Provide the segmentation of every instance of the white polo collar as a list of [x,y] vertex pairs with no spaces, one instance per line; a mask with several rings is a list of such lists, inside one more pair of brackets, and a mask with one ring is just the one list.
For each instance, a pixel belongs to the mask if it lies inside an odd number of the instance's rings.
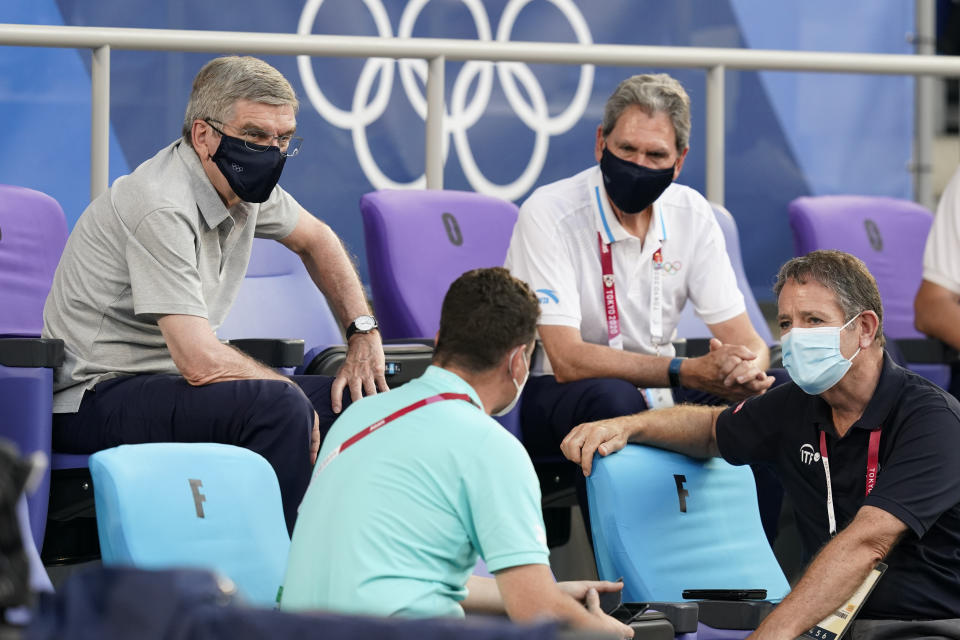
[[[605,241],[610,244],[633,237],[622,226],[611,208],[609,199],[603,183],[602,173],[598,164],[588,176],[588,186],[595,213],[594,217],[596,230]],[[651,222],[651,229],[656,235],[661,244],[667,239],[667,232],[661,206],[658,199],[653,206],[653,214]]]

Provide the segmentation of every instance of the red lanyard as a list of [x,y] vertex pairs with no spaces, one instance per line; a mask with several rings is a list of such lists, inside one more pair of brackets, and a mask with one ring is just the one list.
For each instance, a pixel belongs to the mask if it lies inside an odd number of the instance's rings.
[[447,392],[428,397],[413,403],[398,410],[366,427],[343,442],[324,459],[314,470],[311,481],[319,475],[330,462],[348,448],[372,433],[376,430],[411,412],[433,403],[448,400],[463,400],[476,406],[475,402],[467,394]]
[[[881,429],[871,431],[869,440],[865,490],[865,496],[869,495],[875,486],[879,467],[879,446],[881,434]],[[820,431],[820,453],[825,471],[826,480],[828,521],[831,537],[837,533],[832,491],[832,483],[828,458],[825,433]]]
[[[598,231],[598,238],[602,271],[603,299],[607,323],[608,343],[610,347],[623,350],[623,341],[616,297],[614,272],[611,245],[604,242],[602,235]],[[658,356],[663,340],[663,288],[662,253],[659,247],[652,256],[653,270],[651,288],[650,323],[651,339],[656,348]]]
[[614,348],[623,350],[623,342],[619,320],[615,286],[611,246],[603,241],[602,235],[598,232],[602,273],[603,293],[603,298],[607,321],[608,345]]

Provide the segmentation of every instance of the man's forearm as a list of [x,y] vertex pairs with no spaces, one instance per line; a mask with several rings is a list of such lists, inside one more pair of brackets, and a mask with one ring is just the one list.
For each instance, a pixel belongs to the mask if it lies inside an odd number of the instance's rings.
[[[582,342],[575,345],[565,345],[554,350],[558,357],[551,357],[551,363],[557,381],[562,383],[591,378],[608,377],[626,380],[639,387],[669,387],[668,368],[671,358],[634,353],[591,343]],[[548,356],[551,350],[547,348]]]
[[208,360],[209,364],[201,369],[181,372],[191,385],[198,386],[234,380],[255,379],[272,379],[292,383],[291,380],[233,347],[221,344],[214,354],[210,354]]
[[316,285],[324,294],[338,320],[345,327],[358,316],[370,313],[361,282],[353,262],[339,239],[328,226],[324,225],[323,231],[317,234],[317,241],[298,253]]
[[853,535],[846,535],[842,532],[821,550],[792,591],[773,611],[750,638],[757,640],[793,639],[819,622],[846,602],[863,582],[883,556],[876,548]]
[[469,595],[460,603],[464,610],[472,613],[505,614],[506,612],[501,594],[494,578],[472,575],[467,579],[466,587]]
[[630,434],[628,438],[630,442],[654,446],[675,451],[694,458],[706,458],[719,456],[715,433],[716,420],[725,407],[682,405],[675,407],[647,412],[618,419],[630,422]]
[[915,300],[915,324],[917,329],[925,334],[945,342],[956,349],[960,349],[960,305],[956,294],[940,286],[924,280]]

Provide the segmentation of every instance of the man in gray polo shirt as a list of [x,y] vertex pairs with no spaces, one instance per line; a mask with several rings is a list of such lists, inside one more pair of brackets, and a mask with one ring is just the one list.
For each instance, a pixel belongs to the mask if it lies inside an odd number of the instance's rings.
[[[382,345],[353,264],[332,229],[303,209],[277,182],[286,159],[298,153],[301,140],[295,136],[298,102],[291,86],[277,70],[255,57],[222,57],[207,63],[195,78],[180,138],[156,154],[90,204],[70,235],[44,309],[44,337],[64,339],[67,359],[55,373],[53,444],[60,451],[86,453],[121,444],[160,441],[216,441],[245,446],[263,455],[273,466],[280,481],[288,527],[292,527],[324,431],[349,399],[386,389]],[[336,378],[306,376],[284,377],[218,340],[215,333],[233,303],[245,273],[254,237],[274,238],[299,255],[348,333],[348,358]]]

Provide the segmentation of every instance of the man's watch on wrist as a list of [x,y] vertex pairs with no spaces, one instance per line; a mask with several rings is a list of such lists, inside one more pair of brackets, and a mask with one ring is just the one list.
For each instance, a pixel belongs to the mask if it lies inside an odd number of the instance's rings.
[[671,387],[678,387],[682,386],[680,380],[680,369],[685,358],[675,357],[670,362],[668,366],[668,373],[669,383]]
[[378,324],[374,316],[370,315],[361,315],[354,319],[347,327],[345,333],[347,341],[356,333],[367,334],[378,328]]

